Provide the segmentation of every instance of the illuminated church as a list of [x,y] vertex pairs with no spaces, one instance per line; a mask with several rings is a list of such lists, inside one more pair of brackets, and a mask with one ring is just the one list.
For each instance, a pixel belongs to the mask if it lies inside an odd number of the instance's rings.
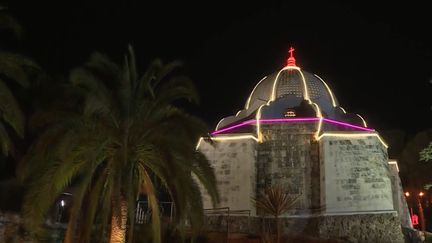
[[[221,198],[218,207],[227,207],[232,213],[229,225],[231,231],[258,231],[258,217],[264,216],[254,205],[252,198],[259,198],[261,191],[273,186],[282,186],[291,197],[299,197],[296,203],[283,217],[283,229],[285,233],[309,234],[313,236],[328,238],[351,236],[362,242],[404,242],[400,225],[411,226],[402,192],[396,162],[389,162],[386,143],[374,129],[369,127],[362,115],[350,113],[341,106],[331,89],[331,85],[318,75],[302,70],[296,63],[294,56],[294,49],[290,48],[287,63],[282,69],[262,78],[252,90],[243,109],[236,114],[222,119],[208,137],[201,138],[196,148],[208,158],[215,170],[218,188]],[[236,211],[246,211],[251,213],[246,225],[244,216],[235,216]],[[213,208],[210,199],[204,192],[204,208]]]

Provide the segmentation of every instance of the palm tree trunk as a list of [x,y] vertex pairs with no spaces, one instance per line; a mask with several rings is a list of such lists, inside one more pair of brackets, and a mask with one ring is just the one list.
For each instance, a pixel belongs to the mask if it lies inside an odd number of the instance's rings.
[[277,241],[275,242],[280,243],[280,226],[279,217],[277,216],[275,216],[276,226],[276,233]]
[[111,226],[110,243],[125,243],[126,235],[126,230],[127,214],[128,210],[127,203],[126,201],[122,199],[120,203],[121,204],[120,215],[118,215],[117,210],[113,209],[113,213],[111,221]]

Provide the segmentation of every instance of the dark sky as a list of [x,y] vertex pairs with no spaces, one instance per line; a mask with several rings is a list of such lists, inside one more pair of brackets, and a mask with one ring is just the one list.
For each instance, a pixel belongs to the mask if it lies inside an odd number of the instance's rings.
[[240,5],[218,1],[211,2],[203,1],[202,5],[162,2],[156,4],[149,1],[119,1],[115,3],[102,1],[64,1],[50,2],[15,0],[9,4],[10,10],[24,26],[27,32],[22,47],[50,72],[61,72],[65,74],[72,68],[85,61],[92,51],[98,50],[118,59],[125,50],[127,43],[132,43],[137,53],[139,65],[143,71],[151,59],[159,57],[166,61],[180,59],[185,62],[185,72],[195,81],[202,98],[201,105],[192,111],[204,119],[213,127],[221,117],[233,114],[242,107],[255,84],[264,76],[279,70],[285,63],[289,46],[293,45],[296,49],[297,64],[305,70],[320,75],[329,83],[342,106],[349,111],[363,114],[370,126],[379,130],[400,129],[413,133],[432,127],[432,82],[432,49],[431,20],[427,4],[396,4],[379,6],[362,1],[358,4],[338,3],[319,3],[323,1],[291,1],[251,3]]

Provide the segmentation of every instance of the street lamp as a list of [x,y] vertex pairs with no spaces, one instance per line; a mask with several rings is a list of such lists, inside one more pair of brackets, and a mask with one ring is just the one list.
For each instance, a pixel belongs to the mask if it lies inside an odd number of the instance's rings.
[[[421,200],[424,195],[425,195],[424,192],[421,191],[417,194],[413,193],[413,195],[415,195],[411,202],[414,202],[410,205],[414,205],[417,204],[419,217],[415,214],[414,213],[412,207],[410,209],[411,219],[413,226],[417,225],[419,224],[418,220],[420,219],[420,224],[422,232],[423,231],[425,231],[425,224],[424,213]],[[408,201],[409,196],[410,198],[411,193],[407,191],[404,193],[407,198],[407,203]]]

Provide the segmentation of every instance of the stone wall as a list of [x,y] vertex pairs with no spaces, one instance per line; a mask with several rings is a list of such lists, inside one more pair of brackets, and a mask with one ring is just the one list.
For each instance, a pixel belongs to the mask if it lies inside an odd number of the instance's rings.
[[[250,210],[253,216],[255,213],[255,208],[250,198],[255,197],[256,176],[255,157],[256,143],[254,139],[247,138],[245,139],[219,141],[215,141],[211,143],[204,141],[200,143],[199,149],[208,159],[215,170],[217,181],[217,185],[220,195],[220,202],[216,207],[228,207],[232,210]],[[203,200],[204,208],[208,209],[213,207],[210,198],[207,193],[203,193]]]
[[359,137],[355,137],[355,132],[349,137],[325,137],[320,140],[320,148],[322,163],[322,179],[324,182],[321,187],[323,191],[322,196],[323,205],[327,213],[379,211],[391,211],[395,210],[393,203],[391,176],[386,149],[376,136]]
[[[361,242],[400,243],[404,242],[404,238],[397,213],[387,213],[383,214],[368,214],[346,215],[321,216],[311,217],[298,217],[280,218],[282,233],[289,236],[306,236],[324,239],[343,239],[347,242]],[[275,227],[273,218],[245,217],[208,216],[206,224],[207,230],[223,232],[241,232],[255,234],[260,234],[265,229],[270,229],[274,231]]]
[[279,185],[283,186],[288,194],[293,197],[300,195],[300,199],[294,207],[286,214],[300,214],[309,213],[312,208],[319,207],[319,179],[318,148],[313,141],[313,137],[315,125],[307,124],[278,123],[274,124],[266,124],[262,126],[263,142],[258,146],[257,167],[257,193],[273,185]]

